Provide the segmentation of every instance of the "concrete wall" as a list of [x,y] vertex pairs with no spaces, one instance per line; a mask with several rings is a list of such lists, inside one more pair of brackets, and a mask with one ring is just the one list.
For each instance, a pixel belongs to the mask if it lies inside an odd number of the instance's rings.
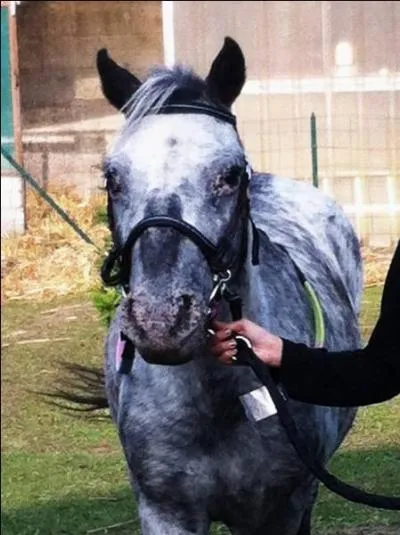
[[23,232],[25,228],[25,214],[23,202],[24,196],[24,189],[23,181],[17,174],[7,170],[2,169],[1,178],[1,235],[3,235]]
[[[319,174],[321,187],[343,204],[361,237],[371,244],[386,245],[398,238],[400,229],[400,2],[278,1],[258,2],[174,1],[174,47],[177,60],[190,64],[201,74],[205,75],[226,34],[239,41],[245,53],[248,66],[248,82],[235,107],[240,131],[255,168],[304,180],[311,180],[311,162],[309,116],[314,111],[318,120]],[[76,184],[83,194],[94,192],[101,183],[100,163],[102,156],[122,118],[103,100],[95,67],[95,56],[98,49],[106,45],[114,58],[140,76],[151,66],[163,61],[161,2],[103,1],[34,1],[22,3],[17,9],[20,56],[23,129],[26,166],[42,184]],[[337,44],[347,40],[352,47],[354,57],[351,66],[337,65]]]
[[121,120],[120,115],[103,99],[95,66],[96,51],[105,46],[115,60],[139,76],[143,76],[152,65],[161,63],[163,59],[161,9],[160,1],[121,1],[37,1],[23,3],[17,8],[24,152],[24,158],[27,169],[44,185],[65,183],[77,185],[82,194],[92,193],[101,183],[101,174],[98,167],[107,144],[112,137]]
[[344,68],[336,64],[335,46],[342,41],[349,41],[353,48],[353,64],[349,71],[355,74],[368,75],[377,73],[384,67],[390,72],[400,71],[400,3],[395,1],[255,1],[184,1],[174,2],[175,49],[177,59],[190,62],[203,75],[207,73],[211,60],[219,49],[225,35],[229,35],[242,44],[246,55],[248,74],[249,79],[276,79],[331,76]]

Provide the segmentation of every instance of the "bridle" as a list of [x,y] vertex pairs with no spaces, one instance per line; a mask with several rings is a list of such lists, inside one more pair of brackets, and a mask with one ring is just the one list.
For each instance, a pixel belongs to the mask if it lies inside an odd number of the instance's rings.
[[[103,282],[107,285],[119,285],[127,294],[129,290],[129,279],[131,264],[132,251],[136,243],[146,230],[153,228],[172,228],[190,240],[199,248],[208,264],[217,287],[221,279],[226,280],[228,272],[232,276],[240,270],[244,263],[247,255],[247,248],[248,224],[251,223],[253,232],[252,259],[253,266],[259,263],[258,252],[259,246],[258,233],[250,215],[248,191],[251,178],[251,169],[246,160],[246,167],[241,174],[240,179],[237,203],[224,234],[216,245],[193,226],[186,221],[165,215],[147,217],[138,222],[131,230],[124,244],[119,246],[114,244],[104,262],[101,271]],[[194,103],[189,105],[177,104],[165,105],[158,110],[158,114],[186,113],[208,115],[229,123],[236,129],[236,117],[228,111],[212,105]],[[239,231],[239,247],[234,247],[232,243]]]
[[[210,312],[213,305],[223,299],[229,302],[232,318],[236,320],[242,317],[241,297],[228,287],[234,273],[242,267],[247,255],[247,233],[249,221],[253,228],[252,263],[256,266],[259,262],[259,243],[258,232],[250,216],[248,190],[252,173],[248,164],[245,172],[241,179],[237,205],[226,233],[215,246],[201,233],[187,222],[167,216],[146,217],[133,227],[124,245],[120,246],[114,245],[103,264],[101,272],[104,283],[110,285],[121,285],[124,290],[129,292],[129,276],[133,246],[148,228],[173,228],[192,241],[204,255],[213,276],[214,286],[209,300]],[[253,351],[250,341],[242,336],[235,336],[238,349],[236,365],[249,366],[268,391],[279,418],[292,444],[300,458],[315,478],[322,482],[333,492],[351,501],[383,509],[400,510],[400,498],[383,496],[367,493],[338,479],[319,464],[298,431],[297,427],[287,406],[287,397],[272,377],[268,367],[261,363]],[[200,103],[171,104],[161,107],[157,113],[171,114],[176,113],[206,114],[229,123],[236,129],[236,117],[229,111],[213,105]],[[289,256],[310,300],[314,315],[318,342],[322,345],[324,338],[323,315],[316,295],[299,268]],[[135,353],[135,348],[131,340],[121,333],[120,340],[123,345],[119,374],[130,374]],[[241,245],[236,252],[232,245],[232,237],[239,221],[242,227]],[[321,330],[319,339],[318,323]],[[116,269],[116,274],[111,272]]]

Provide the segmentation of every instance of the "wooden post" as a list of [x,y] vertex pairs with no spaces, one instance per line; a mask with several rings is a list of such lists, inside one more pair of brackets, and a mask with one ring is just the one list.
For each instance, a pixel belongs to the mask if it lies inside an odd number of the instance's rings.
[[15,160],[21,165],[23,165],[23,152],[22,135],[21,112],[20,87],[19,65],[16,14],[13,14],[11,9],[9,6],[9,21],[10,43],[11,82],[12,86],[12,96],[13,114],[14,130],[15,152]]
[[[21,116],[20,80],[19,65],[18,41],[17,34],[17,16],[14,4],[14,11],[9,6],[9,21],[10,43],[11,82],[12,86],[12,93],[13,115],[14,129],[15,159],[22,167],[24,162],[23,157],[22,125]],[[27,230],[26,190],[26,181],[21,179],[22,181],[22,196],[24,224],[24,230]]]

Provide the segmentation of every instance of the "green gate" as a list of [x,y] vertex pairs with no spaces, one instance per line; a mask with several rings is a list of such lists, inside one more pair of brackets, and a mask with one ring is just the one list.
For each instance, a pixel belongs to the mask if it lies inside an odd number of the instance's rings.
[[15,19],[10,17],[10,7],[3,5],[1,9],[1,145],[2,149],[1,160],[1,235],[11,232],[23,232],[26,228],[25,199],[25,186],[23,180],[18,176],[10,162],[3,154],[3,148],[9,154],[17,158],[22,156],[19,149],[20,139],[16,140],[16,133],[19,137],[19,131],[15,123],[14,104],[18,106],[18,102],[14,102],[16,95],[14,88],[13,73],[13,62],[12,45],[15,29]]

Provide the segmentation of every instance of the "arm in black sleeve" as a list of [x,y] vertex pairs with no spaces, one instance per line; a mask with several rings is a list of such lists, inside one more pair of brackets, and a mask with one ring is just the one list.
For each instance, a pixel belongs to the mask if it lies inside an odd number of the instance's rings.
[[399,242],[386,279],[382,300],[380,317],[367,346],[363,349],[353,351],[329,352],[324,349],[311,349],[302,344],[296,344],[287,340],[283,340],[282,364],[279,377],[289,396],[300,401],[321,405],[340,406],[356,406],[372,404],[388,400],[400,393],[400,242]]

